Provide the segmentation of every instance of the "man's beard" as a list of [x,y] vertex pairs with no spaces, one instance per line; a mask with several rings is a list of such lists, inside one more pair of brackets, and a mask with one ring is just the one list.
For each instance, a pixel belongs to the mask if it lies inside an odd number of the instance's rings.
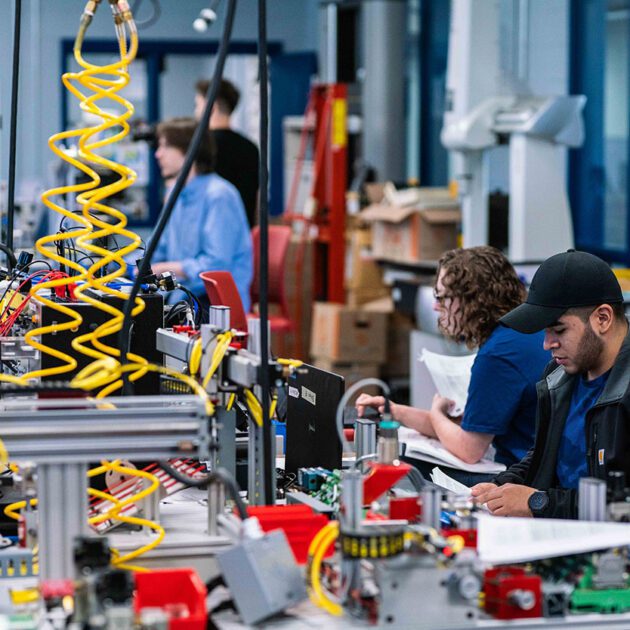
[[589,321],[587,322],[584,334],[578,346],[575,360],[576,372],[580,374],[584,374],[596,367],[604,348],[604,342],[595,333]]

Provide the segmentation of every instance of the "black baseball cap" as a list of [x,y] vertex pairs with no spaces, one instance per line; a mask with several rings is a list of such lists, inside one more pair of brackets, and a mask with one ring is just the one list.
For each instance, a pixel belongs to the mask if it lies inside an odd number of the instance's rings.
[[609,265],[601,259],[589,253],[573,250],[554,255],[543,262],[533,277],[526,302],[502,317],[500,321],[503,325],[523,333],[532,334],[550,326],[570,308],[622,303],[624,298],[619,284]]

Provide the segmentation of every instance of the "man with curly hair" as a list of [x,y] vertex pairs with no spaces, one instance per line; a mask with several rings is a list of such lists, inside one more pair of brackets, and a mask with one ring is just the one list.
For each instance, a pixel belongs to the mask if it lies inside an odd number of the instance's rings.
[[622,472],[630,479],[630,340],[621,289],[613,272],[604,261],[588,253],[569,250],[546,260],[535,274],[526,303],[504,316],[500,322],[516,331],[538,336],[541,329],[545,331],[545,348],[551,350],[554,359],[538,386],[537,432],[534,446],[523,459],[495,478],[492,483],[481,483],[472,489],[472,494],[494,514],[502,516],[529,516],[553,518],[576,518],[578,514],[578,490],[580,478],[588,476],[606,480],[610,472]]
[[[455,403],[436,394],[430,411],[392,403],[391,408],[394,418],[404,425],[439,440],[446,449],[466,463],[475,463],[483,457],[492,443],[496,451],[495,460],[508,466],[520,460],[532,446],[535,431],[536,385],[551,357],[543,347],[543,334],[527,335],[499,325],[499,319],[524,301],[525,289],[509,261],[499,250],[486,246],[447,251],[439,261],[434,291],[435,298],[434,309],[438,314],[439,327],[447,337],[479,350],[473,364],[466,406],[462,418],[450,418],[449,411]],[[368,405],[383,410],[383,397],[361,394],[356,403],[360,415]],[[447,469],[448,473],[469,485],[490,477]],[[420,470],[426,473],[428,468],[419,465]]]

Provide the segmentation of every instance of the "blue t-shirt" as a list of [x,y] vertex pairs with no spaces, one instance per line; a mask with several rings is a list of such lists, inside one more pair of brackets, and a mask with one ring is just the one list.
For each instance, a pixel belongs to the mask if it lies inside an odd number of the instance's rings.
[[587,382],[582,376],[578,378],[572,394],[570,408],[566,420],[558,453],[557,470],[557,476],[561,487],[568,489],[578,489],[579,479],[588,475],[586,452],[585,417],[587,412],[596,402],[605,387],[609,371],[597,378]]
[[499,325],[480,348],[472,367],[468,396],[461,426],[466,431],[491,434],[495,436],[492,443],[496,450],[495,460],[508,466],[520,460],[533,445],[534,437],[537,394],[536,385],[551,357],[549,352],[543,349],[544,333],[524,334]]

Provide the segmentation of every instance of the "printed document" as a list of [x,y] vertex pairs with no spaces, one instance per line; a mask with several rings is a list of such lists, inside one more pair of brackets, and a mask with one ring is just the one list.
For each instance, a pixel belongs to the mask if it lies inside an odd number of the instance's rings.
[[455,407],[448,413],[455,417],[463,413],[466,402],[472,367],[476,354],[461,356],[453,356],[443,355],[429,351],[425,348],[421,353],[419,358],[427,367],[438,393],[442,396],[455,401]]
[[412,429],[402,426],[399,430],[399,441],[405,445],[404,456],[443,465],[470,472],[489,473],[499,473],[506,469],[504,465],[494,461],[489,455],[494,453],[494,448],[490,446],[485,458],[474,464],[468,464],[451,453],[436,439],[425,436]]

